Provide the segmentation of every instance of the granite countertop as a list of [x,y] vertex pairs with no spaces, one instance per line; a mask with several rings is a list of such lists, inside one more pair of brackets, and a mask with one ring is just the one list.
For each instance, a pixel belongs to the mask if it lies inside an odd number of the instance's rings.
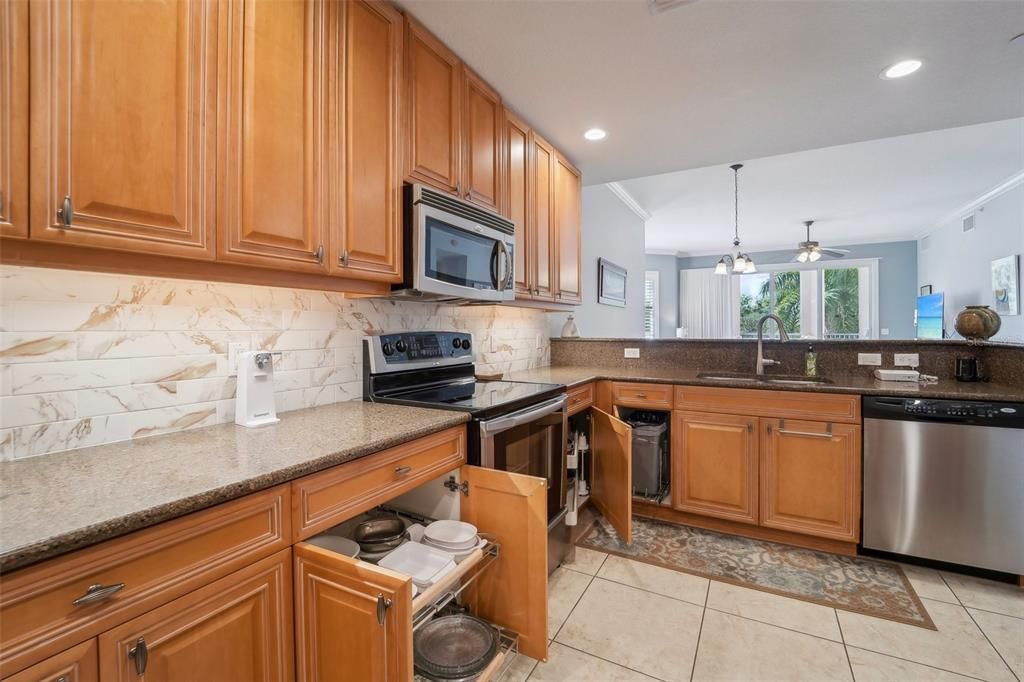
[[798,385],[700,379],[698,374],[712,371],[689,368],[665,368],[574,366],[550,366],[508,373],[505,378],[509,380],[542,383],[560,383],[571,387],[602,379],[707,386],[830,393],[852,393],[864,395],[916,396],[928,398],[992,401],[1024,402],[1024,388],[983,382],[969,383],[945,380],[929,384],[905,382],[883,382],[866,375],[827,375],[832,384],[818,384]]
[[12,570],[313,473],[468,421],[467,413],[360,402],[349,402],[285,413],[277,425],[253,429],[227,424],[15,461],[0,463],[0,571]]

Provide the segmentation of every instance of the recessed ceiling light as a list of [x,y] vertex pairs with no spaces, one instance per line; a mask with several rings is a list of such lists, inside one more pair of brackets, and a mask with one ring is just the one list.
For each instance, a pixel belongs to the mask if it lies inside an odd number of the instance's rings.
[[888,67],[881,72],[880,78],[887,80],[902,78],[919,70],[923,64],[922,60],[914,59],[908,59],[896,63]]
[[606,131],[602,129],[598,128],[592,128],[585,131],[584,136],[587,140],[596,141],[604,139],[607,135]]

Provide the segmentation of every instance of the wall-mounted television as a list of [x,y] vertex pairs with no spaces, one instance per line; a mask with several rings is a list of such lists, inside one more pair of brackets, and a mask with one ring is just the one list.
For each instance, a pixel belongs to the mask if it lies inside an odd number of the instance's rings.
[[944,339],[943,321],[944,303],[944,295],[940,293],[934,293],[917,297],[916,319],[917,331],[917,339]]

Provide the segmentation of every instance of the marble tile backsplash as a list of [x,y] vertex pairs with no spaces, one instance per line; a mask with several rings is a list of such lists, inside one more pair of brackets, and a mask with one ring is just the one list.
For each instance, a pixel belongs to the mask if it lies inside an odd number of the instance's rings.
[[19,458],[234,421],[235,378],[228,375],[228,343],[240,342],[254,349],[282,351],[274,366],[278,412],[361,398],[362,337],[382,331],[428,329],[469,331],[474,335],[478,368],[488,371],[509,371],[549,365],[550,345],[544,312],[499,306],[458,306],[350,298],[328,292],[6,266],[0,266],[0,459]]

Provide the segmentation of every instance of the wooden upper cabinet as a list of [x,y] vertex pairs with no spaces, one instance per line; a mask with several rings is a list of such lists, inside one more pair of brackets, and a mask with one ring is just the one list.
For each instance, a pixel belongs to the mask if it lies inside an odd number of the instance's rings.
[[112,2],[105,0],[55,0],[29,3],[31,91],[31,238],[51,241],[196,258],[213,258],[213,245],[210,233],[214,220],[215,125],[211,114],[215,103],[210,84],[215,82],[216,6],[203,0],[172,2]]
[[28,237],[28,123],[29,107],[28,84],[28,0],[0,0],[0,71],[0,236]]
[[532,197],[529,190],[530,154],[530,128],[509,110],[504,108],[503,136],[505,166],[502,176],[503,188],[500,195],[501,210],[515,225],[515,285],[517,298],[530,298],[532,294],[532,269],[535,265],[535,223],[531,215]]
[[592,420],[592,444],[593,462],[591,498],[597,508],[625,543],[630,544],[632,539],[631,528],[633,487],[632,482],[632,428],[626,423],[593,406],[591,410]]
[[859,426],[821,422],[762,418],[761,423],[760,524],[767,527],[855,543],[859,538],[861,496],[860,492],[861,430]]
[[412,182],[424,182],[446,192],[461,193],[460,179],[462,158],[462,107],[463,85],[462,64],[458,57],[420,24],[406,14],[406,44],[405,63],[407,128],[406,177]]
[[461,192],[466,199],[485,208],[497,211],[501,184],[503,139],[502,131],[503,113],[500,95],[468,68],[464,68],[464,145],[463,180],[461,184]]
[[758,464],[758,419],[754,417],[714,414],[674,412],[672,426],[672,486],[674,508],[683,511],[752,524],[757,524]]
[[330,173],[323,152],[327,145],[326,106],[334,88],[325,68],[339,30],[326,30],[325,5],[322,0],[223,0],[218,4],[220,52],[218,82],[222,106],[219,111],[218,258],[247,264],[312,272],[326,272],[325,256],[328,214],[327,193],[337,192],[337,178]]
[[244,680],[256,682],[288,681],[294,678],[291,550],[287,549],[106,632],[99,636],[100,679],[106,682],[173,682],[181,680]]
[[554,162],[554,180],[555,194],[554,203],[555,231],[557,247],[557,274],[555,286],[555,302],[568,303],[582,303],[581,245],[582,211],[581,202],[582,180],[580,172],[560,154],[556,154]]
[[329,263],[331,272],[357,278],[396,282],[401,279],[402,239],[400,108],[404,22],[402,15],[388,3],[363,0],[332,4],[333,9],[343,14],[344,38],[341,81],[343,93],[336,130],[344,131],[336,150],[340,152],[342,181],[341,218],[332,231]]
[[534,221],[532,232],[533,242],[531,247],[533,262],[530,273],[533,296],[537,300],[549,301],[553,300],[557,267],[555,245],[554,205],[555,201],[554,168],[555,150],[548,142],[535,133],[531,132],[530,141],[530,169],[529,178],[532,200],[531,215]]

